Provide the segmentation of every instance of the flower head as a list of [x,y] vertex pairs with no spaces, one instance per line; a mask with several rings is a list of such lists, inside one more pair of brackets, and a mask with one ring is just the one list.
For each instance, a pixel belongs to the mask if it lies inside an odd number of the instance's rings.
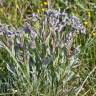
[[92,32],[92,36],[96,36],[96,32]]
[[88,21],[84,21],[84,25],[88,25]]
[[48,2],[43,2],[45,6],[48,5]]

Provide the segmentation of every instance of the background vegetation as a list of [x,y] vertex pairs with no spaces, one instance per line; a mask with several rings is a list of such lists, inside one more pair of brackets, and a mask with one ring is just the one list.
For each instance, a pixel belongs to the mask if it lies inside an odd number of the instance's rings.
[[[49,0],[47,3],[47,0],[0,0],[0,23],[1,21],[0,27],[3,26],[11,26],[11,28],[15,28],[18,30],[24,28],[24,26],[25,22],[30,23],[38,32],[37,36],[35,40],[35,48],[34,46],[30,48],[29,49],[30,43],[29,45],[30,39],[30,34],[24,33],[22,37],[23,42],[24,44],[24,48],[18,48],[17,46],[15,50],[15,43],[14,42],[13,49],[11,49],[7,42],[8,41],[10,37],[0,35],[0,95],[3,96],[96,96],[96,17],[96,0]],[[40,32],[41,24],[44,17],[45,12],[50,7],[54,9],[67,12],[69,16],[74,15],[80,19],[87,30],[86,35],[82,34],[77,34],[72,44],[71,48],[68,49],[64,47],[60,47],[56,48],[54,53],[54,38],[47,27],[45,28],[46,32],[49,32],[47,36],[48,37],[43,38],[42,34]],[[39,22],[33,23],[33,22],[31,18],[33,13],[39,14],[41,18]],[[78,45],[80,45],[80,52],[76,52],[75,54],[71,54]],[[59,33],[58,34],[58,39],[60,34],[61,38],[63,34]],[[32,45],[34,44],[34,40],[33,39]],[[28,52],[27,54],[26,52],[26,48]],[[63,33],[67,30],[66,28]],[[0,31],[1,33],[1,28]],[[46,40],[44,39],[47,38]]]

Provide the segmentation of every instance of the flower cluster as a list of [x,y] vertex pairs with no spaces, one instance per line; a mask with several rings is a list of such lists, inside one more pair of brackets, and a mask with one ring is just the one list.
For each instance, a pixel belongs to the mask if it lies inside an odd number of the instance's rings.
[[[62,12],[55,10],[50,9],[46,11],[44,16],[41,16],[38,14],[33,13],[31,16],[32,17],[31,22],[32,23],[27,23],[29,22],[27,19],[23,27],[21,28],[15,29],[17,28],[4,24],[0,24],[0,36],[3,35],[7,36],[8,38],[12,38],[8,41],[12,41],[11,43],[15,40],[17,45],[21,46],[22,48],[24,45],[24,35],[27,34],[28,34],[28,35],[30,39],[29,41],[30,41],[31,48],[35,48],[35,47],[31,47],[33,46],[35,45],[35,40],[37,36],[37,33],[42,34],[41,38],[45,38],[44,41],[45,43],[46,41],[46,39],[49,33],[51,33],[52,34],[50,38],[52,38],[52,45],[55,52],[55,48],[60,46],[67,47],[65,48],[70,49],[72,46],[73,40],[77,33],[80,32],[84,34],[86,34],[86,29],[83,25],[79,18],[73,15],[69,15],[69,14],[65,12]],[[38,22],[40,26],[39,30],[38,31],[40,32],[35,32],[37,31],[35,27],[34,29],[34,24],[37,23],[38,19],[40,22]],[[34,41],[34,45],[33,43]]]
[[59,27],[63,27],[63,28],[70,25],[72,28],[73,29],[79,31],[80,31],[80,32],[85,34],[86,33],[86,29],[83,25],[81,21],[80,21],[78,17],[77,19],[77,17],[73,15],[69,16],[68,13],[64,12],[62,12],[55,10],[51,10],[51,9],[47,11],[46,14],[50,20],[49,21],[51,25],[53,28],[54,29],[58,30],[59,31],[58,29],[62,29]]
[[73,28],[78,32],[79,31],[82,33],[86,34],[86,29],[80,21],[79,18],[78,18],[75,16],[71,16],[70,19],[72,27]]
[[21,44],[22,40],[21,40],[23,37],[25,33],[26,35],[26,32],[30,34],[29,35],[32,40],[36,38],[36,33],[34,29],[33,29],[27,22],[25,27],[24,25],[24,28],[20,28],[16,29],[15,27],[10,26],[6,24],[0,24],[0,36],[4,36],[8,37],[8,39],[12,38],[10,39],[13,40],[15,38],[17,42],[17,44]]
[[66,31],[67,29],[68,31],[64,39],[63,37],[64,40],[65,38],[64,42],[62,42],[68,49],[71,48],[73,40],[73,39],[76,35],[76,34],[80,32],[81,33],[86,34],[86,32],[87,32],[85,27],[84,27],[82,22],[81,22],[79,18],[73,15],[69,15],[69,14],[65,12],[61,12],[56,10],[51,10],[51,9],[45,12],[46,15],[45,18],[47,18],[48,23],[47,21],[47,26],[49,22],[49,25],[53,32],[56,34],[59,32],[61,35],[61,33]]

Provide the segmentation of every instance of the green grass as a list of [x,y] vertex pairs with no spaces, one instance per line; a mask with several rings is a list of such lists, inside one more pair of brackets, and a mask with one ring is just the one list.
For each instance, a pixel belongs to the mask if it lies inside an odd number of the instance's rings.
[[[96,10],[95,6],[96,4],[96,0],[92,0],[92,2],[89,0],[74,0],[74,2],[68,2],[68,0],[59,0],[53,1],[55,2],[52,2],[54,8],[58,9],[61,8],[61,10],[65,9],[69,14],[73,14],[77,16],[84,24],[85,20],[88,23],[83,25],[87,28],[87,34],[85,35],[80,34],[75,37],[77,38],[74,38],[74,44],[71,46],[75,46],[80,45],[81,50],[80,53],[77,53],[70,56],[66,56],[66,54],[71,50],[67,50],[64,46],[64,48],[59,47],[55,49],[55,53],[53,52],[52,54],[52,49],[54,40],[51,34],[47,28],[46,26],[46,33],[48,30],[49,34],[48,33],[46,41],[43,40],[45,40],[39,32],[35,41],[36,42],[36,46],[34,49],[28,48],[30,39],[27,35],[22,38],[24,39],[25,49],[24,49],[18,49],[18,55],[17,57],[13,47],[13,52],[6,44],[6,38],[0,37],[0,41],[3,40],[3,46],[2,48],[0,43],[0,96],[10,96],[10,94],[12,94],[11,96],[95,96],[96,94],[96,32],[95,28],[96,22]],[[4,6],[0,6],[0,20],[2,23],[6,23],[9,25],[16,26],[14,27],[18,28],[22,27],[24,22],[25,22],[27,16],[34,12],[36,13],[38,11],[34,9],[40,7],[40,1],[38,4],[33,0],[5,0]],[[38,32],[41,26],[41,22],[37,22],[34,26]],[[17,59],[20,55],[23,58],[23,62]],[[4,86],[4,83],[6,83],[6,81],[9,85]],[[34,4],[30,7],[28,6],[32,4],[30,2]],[[44,15],[42,11],[40,16]],[[27,49],[28,53],[24,53],[27,50],[24,50]],[[23,56],[20,54],[24,52]],[[31,20],[29,22],[33,23]],[[60,35],[64,35],[59,33],[58,33]]]

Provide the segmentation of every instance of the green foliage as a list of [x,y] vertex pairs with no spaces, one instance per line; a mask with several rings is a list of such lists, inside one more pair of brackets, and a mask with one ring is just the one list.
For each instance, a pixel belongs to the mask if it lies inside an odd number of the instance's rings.
[[[15,52],[10,49],[6,44],[6,39],[2,40],[5,41],[4,43],[2,48],[0,43],[0,85],[7,82],[10,85],[7,85],[7,92],[1,85],[0,91],[0,95],[5,96],[9,96],[10,94],[14,95],[23,96],[75,96],[76,94],[80,96],[95,96],[96,92],[96,29],[96,17],[96,0],[55,0],[52,2],[53,8],[67,11],[70,14],[74,14],[83,21],[84,21],[84,26],[87,28],[87,35],[78,34],[74,40],[73,46],[76,47],[77,45],[81,45],[81,50],[79,55],[79,53],[68,56],[65,54],[70,53],[68,49],[59,47],[55,49],[55,53],[52,52],[53,43],[52,34],[50,33],[47,35],[46,40],[40,36],[43,34],[38,33],[38,35],[35,41],[36,43],[35,48],[29,48],[29,44],[30,38],[28,34],[24,34],[24,44],[26,48],[27,48],[29,53],[27,55],[23,54],[23,62],[19,62],[18,57],[17,57]],[[37,13],[37,8],[41,8],[41,0],[5,0],[3,5],[1,6],[0,4],[0,21],[7,24],[15,26],[17,28],[23,26],[23,24],[26,20],[26,19],[30,14],[34,12]],[[37,32],[41,27],[41,22],[37,22],[35,25],[32,21],[30,21],[34,26]],[[25,49],[20,49],[18,52],[19,56],[26,51]],[[80,66],[76,65],[79,61]],[[46,32],[49,31],[47,27],[46,28]],[[43,13],[42,12],[39,14],[43,16]],[[0,42],[1,40],[4,37],[0,37]],[[60,34],[61,33],[58,33],[58,38]],[[85,23],[86,20],[87,23]],[[29,60],[30,62],[27,61]]]

